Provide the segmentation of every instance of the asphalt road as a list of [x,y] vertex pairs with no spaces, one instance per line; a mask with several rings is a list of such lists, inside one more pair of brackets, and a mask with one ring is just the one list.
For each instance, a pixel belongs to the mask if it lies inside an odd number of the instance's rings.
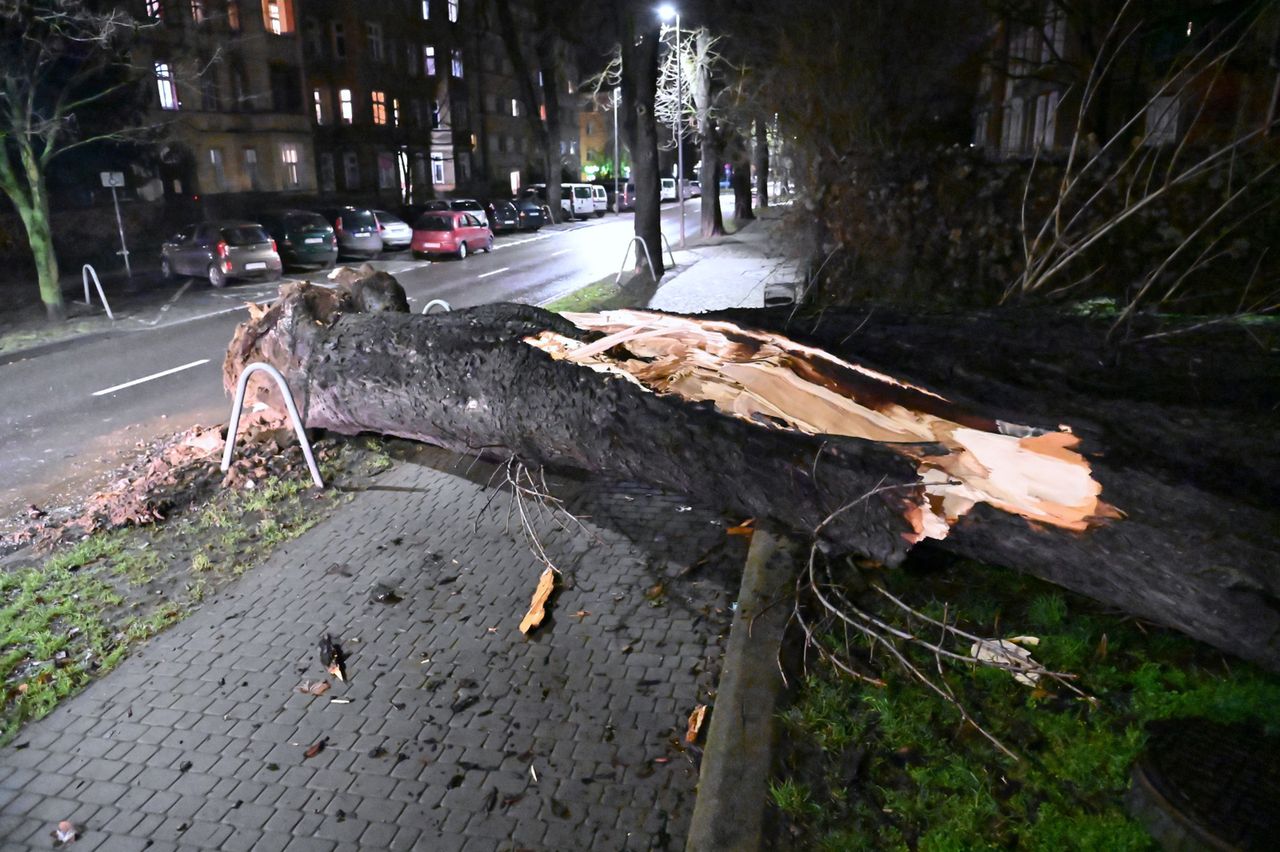
[[[59,507],[132,455],[139,443],[199,423],[226,422],[230,406],[221,387],[221,361],[234,327],[243,317],[242,302],[268,299],[276,285],[234,284],[223,291],[211,291],[207,284],[198,280],[189,286],[176,285],[169,302],[156,310],[153,318],[111,335],[78,340],[0,366],[0,519],[11,517],[32,503],[42,507]],[[504,300],[541,305],[617,271],[633,231],[631,214],[603,218],[528,234],[499,237],[493,253],[429,263],[398,259],[378,262],[401,281],[416,312],[433,299],[443,299],[456,308]],[[679,232],[679,209],[669,205],[663,210],[664,230],[671,238]],[[696,232],[699,203],[695,199],[685,208],[689,233]]]

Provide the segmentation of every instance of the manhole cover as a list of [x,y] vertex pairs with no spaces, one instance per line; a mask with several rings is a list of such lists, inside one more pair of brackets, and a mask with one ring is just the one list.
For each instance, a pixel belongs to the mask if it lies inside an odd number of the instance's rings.
[[1150,722],[1148,746],[1135,765],[1129,802],[1131,811],[1165,849],[1185,851],[1207,849],[1236,850],[1275,849],[1280,832],[1280,738],[1264,736],[1260,729],[1247,725],[1223,725],[1196,717]]

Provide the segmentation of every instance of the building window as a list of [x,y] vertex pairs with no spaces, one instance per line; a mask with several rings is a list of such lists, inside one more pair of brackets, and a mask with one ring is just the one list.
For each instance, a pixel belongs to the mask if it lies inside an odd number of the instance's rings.
[[340,106],[341,124],[350,125],[353,123],[353,110],[352,93],[350,89],[342,89],[340,92]]
[[426,75],[431,76],[436,74],[436,69],[435,50],[434,46],[423,46],[423,53],[424,71]]
[[204,22],[207,17],[204,0],[190,0],[190,9],[192,20],[198,24]]
[[300,187],[299,150],[296,144],[285,143],[280,145],[281,159],[284,168],[285,180],[285,189]]
[[387,124],[386,96],[384,92],[378,91],[372,91],[371,95],[373,120],[375,124],[382,125]]
[[230,30],[234,32],[239,32],[241,28],[238,0],[228,0],[227,5],[227,20]]
[[463,69],[462,52],[460,48],[453,48],[451,52],[451,70],[452,76],[461,79],[463,76]]
[[313,107],[315,120],[317,125],[325,125],[325,120],[324,99],[321,89],[313,89]]
[[263,9],[264,25],[268,32],[278,35],[294,32],[294,24],[290,0],[266,0]]
[[416,77],[419,72],[419,63],[417,57],[417,47],[411,42],[405,44],[405,52],[406,68],[410,77]]
[[1145,110],[1145,126],[1142,145],[1153,146],[1171,144],[1177,140],[1179,112],[1179,105],[1177,96],[1159,96],[1151,99]]
[[323,192],[327,192],[331,193],[335,191],[336,187],[333,155],[328,152],[319,154],[319,176],[320,188]]
[[444,155],[440,153],[431,153],[432,183],[438,185],[445,183]]
[[146,0],[145,5],[145,12],[147,17],[152,19],[159,20],[163,18],[163,7],[162,0]]
[[180,103],[177,89],[172,70],[169,64],[164,62],[155,62],[154,69],[161,110],[180,110]]
[[243,149],[243,157],[244,171],[249,180],[250,188],[255,191],[261,188],[261,183],[256,149],[251,147],[247,147]]
[[1051,148],[1055,145],[1056,133],[1056,116],[1059,100],[1059,93],[1055,91],[1040,95],[1036,102],[1036,113],[1034,121],[1033,142],[1033,148]]
[[346,57],[345,37],[344,24],[335,22],[331,24],[331,30],[333,50],[334,57],[340,59]]
[[358,189],[360,181],[359,164],[357,154],[353,151],[348,151],[344,153],[344,179],[346,189]]
[[227,191],[227,186],[224,162],[222,149],[218,148],[211,148],[209,151],[210,164],[214,179],[214,184],[217,191],[222,192]]
[[397,181],[397,175],[396,158],[390,153],[380,151],[377,155],[378,171],[378,186],[382,189],[398,188]]
[[368,51],[370,57],[372,61],[380,63],[383,61],[383,43],[382,28],[380,23],[372,22],[366,22],[366,35]]
[[200,78],[201,108],[207,111],[216,111],[220,109],[220,97],[217,70],[208,58],[202,58],[201,63],[204,71]]
[[426,21],[430,19],[430,0],[422,0],[421,5],[421,14],[422,20]]
[[398,98],[393,98],[391,104],[391,122],[393,127],[400,127],[400,117],[401,113],[400,108],[400,103]]
[[448,0],[448,18],[450,22],[457,22],[459,13],[459,0]]
[[309,17],[304,19],[303,26],[304,45],[306,52],[309,57],[319,57],[322,49],[320,25],[316,18]]

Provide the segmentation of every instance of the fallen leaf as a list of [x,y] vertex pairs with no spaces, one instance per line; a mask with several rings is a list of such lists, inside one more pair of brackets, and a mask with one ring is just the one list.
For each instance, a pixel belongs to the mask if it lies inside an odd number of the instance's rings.
[[297,690],[302,693],[317,696],[321,695],[330,689],[330,683],[326,680],[320,680],[313,683],[308,681],[304,681],[298,686]]
[[[1030,653],[1022,645],[1036,646],[1040,641],[1038,637],[1028,636],[1015,636],[1008,639],[983,639],[972,644],[969,655],[980,661],[993,662],[1004,666],[1029,667],[1037,665]],[[1021,671],[1010,667],[1009,672],[1018,682],[1035,688],[1041,676],[1038,672]]]
[[689,716],[685,740],[686,742],[691,744],[697,741],[706,713],[707,705],[703,704],[698,704]]
[[519,628],[522,633],[526,634],[532,629],[540,625],[545,617],[545,606],[554,588],[555,574],[552,569],[546,568],[541,574],[528,611],[521,622]]
[[324,749],[327,744],[328,738],[324,737],[307,748],[303,757],[308,759],[316,756]]
[[658,583],[647,589],[644,594],[646,598],[653,600],[662,597],[665,593],[665,588],[662,583]]

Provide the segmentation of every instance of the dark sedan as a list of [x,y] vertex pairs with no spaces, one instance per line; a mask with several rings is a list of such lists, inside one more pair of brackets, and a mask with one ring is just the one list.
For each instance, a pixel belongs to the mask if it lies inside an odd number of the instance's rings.
[[329,268],[335,264],[338,254],[337,238],[334,229],[320,214],[302,210],[282,210],[264,214],[259,218],[262,224],[276,241],[282,262],[286,267],[310,267]]
[[526,198],[515,199],[511,202],[517,211],[517,229],[524,231],[536,231],[547,223],[546,210],[536,198]]
[[490,227],[496,233],[513,231],[519,229],[519,217],[518,210],[511,201],[503,199],[492,199],[484,203]]

